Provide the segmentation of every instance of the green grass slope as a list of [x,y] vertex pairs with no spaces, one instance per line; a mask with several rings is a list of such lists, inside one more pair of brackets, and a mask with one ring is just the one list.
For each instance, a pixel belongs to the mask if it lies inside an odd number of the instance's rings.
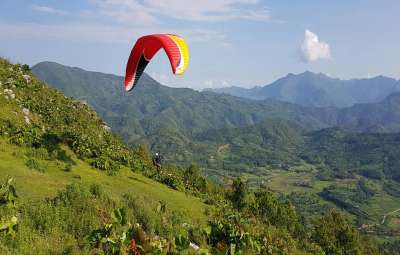
[[0,139],[0,182],[4,182],[7,177],[11,176],[15,178],[17,189],[20,197],[27,200],[38,200],[55,196],[59,191],[64,189],[68,184],[77,182],[87,186],[94,184],[101,185],[106,193],[111,197],[119,200],[123,194],[131,194],[143,196],[149,200],[158,201],[165,201],[168,207],[185,215],[186,220],[202,221],[204,224],[205,220],[204,212],[207,206],[200,199],[172,189],[139,173],[135,173],[127,168],[123,168],[114,176],[110,176],[103,172],[97,170],[84,161],[77,159],[73,152],[67,149],[67,155],[71,157],[76,163],[70,171],[65,171],[62,164],[56,161],[41,161],[46,165],[46,169],[43,173],[25,166],[30,149],[8,144],[4,139]]

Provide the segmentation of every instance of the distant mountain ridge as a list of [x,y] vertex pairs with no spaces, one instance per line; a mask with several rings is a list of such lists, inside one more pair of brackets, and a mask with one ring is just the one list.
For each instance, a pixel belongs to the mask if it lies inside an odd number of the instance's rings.
[[320,107],[340,107],[338,108],[348,107],[362,103],[375,103],[380,101],[392,93],[400,91],[400,81],[395,79],[382,76],[366,79],[358,79],[344,80],[333,78],[321,73],[317,74],[309,71],[299,74],[289,74],[285,77],[281,78],[270,84],[262,87],[256,87],[248,89],[237,87],[232,87],[213,89],[208,89],[207,91],[232,95],[234,96],[258,100],[262,100],[268,98],[272,98],[305,106]]
[[[200,147],[207,143],[205,150],[210,149],[208,137],[216,140],[217,136],[209,136],[213,130],[222,130],[215,133],[231,132],[235,133],[240,131],[229,130],[255,125],[264,122],[266,129],[276,121],[265,122],[265,119],[291,121],[281,126],[299,125],[306,130],[317,130],[337,126],[359,132],[400,132],[400,93],[394,93],[378,103],[364,103],[341,109],[333,107],[307,107],[277,100],[272,98],[264,100],[254,100],[227,95],[223,95],[212,92],[199,92],[191,89],[181,88],[172,88],[163,86],[146,74],[143,75],[134,91],[127,93],[123,90],[123,77],[95,72],[86,71],[82,69],[65,66],[52,62],[42,62],[33,67],[32,71],[41,79],[64,92],[67,96],[85,99],[120,137],[128,144],[148,144],[152,150],[159,150],[167,153],[166,157],[175,163],[186,162],[192,160],[196,151],[200,151]],[[256,126],[253,130],[260,130]],[[243,141],[249,141],[247,137]]]

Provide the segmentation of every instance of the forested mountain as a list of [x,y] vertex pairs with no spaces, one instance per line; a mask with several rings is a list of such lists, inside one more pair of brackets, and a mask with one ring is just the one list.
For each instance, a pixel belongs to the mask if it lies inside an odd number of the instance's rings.
[[114,131],[119,133],[126,142],[131,143],[137,139],[156,134],[160,132],[177,132],[181,135],[187,136],[211,129],[246,126],[260,122],[267,118],[277,118],[290,120],[310,129],[318,129],[328,126],[322,119],[324,114],[319,111],[311,111],[307,108],[274,100],[256,101],[207,92],[198,92],[191,89],[165,87],[144,73],[136,89],[130,93],[123,91],[122,82],[123,78],[118,76],[86,71],[78,68],[73,68],[50,62],[44,62],[32,67],[33,71],[38,77],[72,97],[79,99],[86,100],[111,127]]
[[391,132],[400,132],[400,93],[396,92],[388,96],[383,100],[377,103],[361,104],[357,104],[352,107],[342,109],[337,113],[336,126],[340,126],[349,129],[357,131],[386,133]]
[[378,76],[373,78],[344,80],[332,78],[321,73],[318,74],[307,71],[300,74],[290,74],[266,86],[247,89],[236,87],[230,87],[210,90],[217,93],[231,94],[235,96],[259,100],[268,98],[272,98],[283,101],[294,103],[305,106],[320,107],[325,107],[330,106],[342,108],[343,107],[349,107],[355,104],[366,103],[372,103],[379,102],[392,93],[400,91],[400,81],[390,78],[382,76]]
[[[129,93],[124,92],[122,86],[122,77],[94,72],[89,72],[79,68],[73,68],[50,62],[43,62],[33,67],[33,72],[44,81],[61,90],[69,96],[88,102],[108,124],[128,144],[147,144],[153,150],[161,150],[170,162],[181,163],[187,163],[198,156],[192,153],[202,148],[210,153],[209,140],[201,140],[205,133],[212,130],[236,128],[253,125],[268,119],[288,120],[294,125],[298,125],[307,130],[318,130],[324,128],[337,126],[359,132],[400,132],[400,93],[395,93],[377,103],[357,104],[351,107],[339,109],[332,107],[319,108],[313,107],[305,107],[272,99],[262,100],[252,100],[208,92],[198,92],[190,89],[166,87],[144,74],[135,90]],[[321,75],[317,75],[319,82],[322,78],[328,82],[333,82],[331,78]],[[313,73],[306,73],[298,76],[315,77]]]

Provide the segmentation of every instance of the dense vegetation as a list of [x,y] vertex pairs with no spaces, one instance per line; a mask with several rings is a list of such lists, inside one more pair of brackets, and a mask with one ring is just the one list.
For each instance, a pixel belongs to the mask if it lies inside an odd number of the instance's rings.
[[[341,212],[334,210],[324,210],[325,216],[306,219],[299,206],[294,207],[291,198],[263,189],[251,190],[243,179],[236,179],[225,189],[208,181],[195,164],[185,167],[164,166],[160,172],[151,165],[151,153],[143,145],[132,151],[111,134],[96,114],[85,105],[64,96],[32,76],[27,66],[13,65],[2,59],[0,63],[1,105],[0,154],[2,174],[0,192],[0,253],[5,254],[172,254],[227,254],[281,254],[378,254],[396,250],[398,242],[389,242],[381,245],[359,233]],[[285,122],[271,121],[252,127],[245,127],[246,132],[255,132],[255,137],[243,135],[236,141],[239,148],[242,142],[253,141],[257,148],[289,145],[283,158],[295,155],[295,146],[303,143],[301,128],[293,128]],[[220,142],[229,142],[231,136],[240,135],[240,129],[223,132],[226,136],[211,132],[210,136],[218,135]],[[15,179],[7,178],[6,174],[19,176]],[[298,136],[299,140],[292,140],[290,136]],[[266,154],[275,157],[272,150]],[[362,189],[366,189],[369,184],[363,184]],[[138,187],[127,187],[129,183]],[[283,139],[285,134],[292,135]],[[154,180],[168,187],[158,184]]]
[[400,134],[376,134],[366,133],[358,134],[339,129],[334,128],[315,132],[308,136],[301,157],[313,164],[323,164],[325,168],[335,176],[341,178],[353,177],[356,173],[371,179],[375,179],[379,180],[384,179],[400,181]]

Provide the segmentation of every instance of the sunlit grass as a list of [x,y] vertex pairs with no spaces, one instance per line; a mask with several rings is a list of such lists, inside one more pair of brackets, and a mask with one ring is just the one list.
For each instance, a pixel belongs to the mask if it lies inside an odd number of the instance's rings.
[[89,185],[95,183],[101,185],[107,194],[117,200],[125,193],[143,196],[152,201],[165,201],[169,208],[183,214],[189,219],[196,221],[204,222],[205,218],[204,211],[206,206],[200,199],[172,189],[151,179],[145,177],[139,173],[135,173],[126,168],[122,168],[116,176],[108,176],[106,173],[93,168],[87,163],[78,159],[69,151],[66,152],[76,163],[70,172],[64,171],[62,165],[56,161],[46,161],[47,168],[44,173],[29,169],[25,164],[27,157],[23,156],[26,149],[8,144],[4,139],[0,139],[0,176],[1,182],[9,176],[15,177],[17,189],[20,199],[27,200],[32,200],[41,199],[54,196],[68,184],[75,182],[79,182],[85,185]]

